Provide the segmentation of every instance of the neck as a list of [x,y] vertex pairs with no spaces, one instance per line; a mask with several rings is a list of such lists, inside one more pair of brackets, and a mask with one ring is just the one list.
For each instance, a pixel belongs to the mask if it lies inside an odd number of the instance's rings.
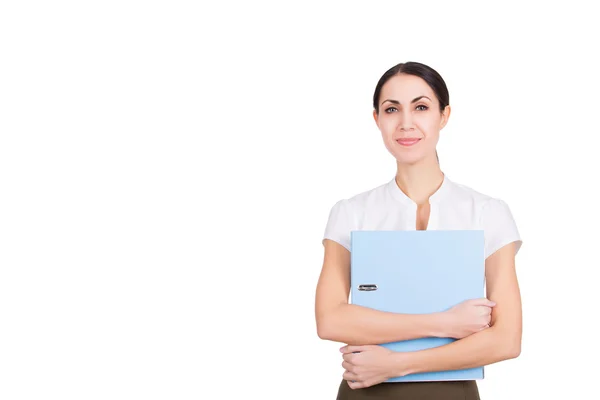
[[419,205],[428,203],[429,198],[442,184],[445,174],[441,171],[440,167],[435,158],[431,161],[427,160],[414,164],[402,164],[397,161],[397,170],[395,180],[400,189],[410,198]]

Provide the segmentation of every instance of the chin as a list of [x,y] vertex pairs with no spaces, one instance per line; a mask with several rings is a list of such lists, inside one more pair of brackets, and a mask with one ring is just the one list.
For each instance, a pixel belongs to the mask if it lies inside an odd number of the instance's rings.
[[409,165],[415,164],[421,161],[425,158],[424,155],[419,153],[409,154],[403,153],[405,154],[400,154],[396,153],[392,153],[392,154],[398,163]]
[[[426,148],[402,148],[396,143],[385,142],[385,144],[388,151],[396,160],[399,163],[409,165],[415,164],[421,161],[426,158]],[[416,146],[422,145],[424,143],[421,143]]]

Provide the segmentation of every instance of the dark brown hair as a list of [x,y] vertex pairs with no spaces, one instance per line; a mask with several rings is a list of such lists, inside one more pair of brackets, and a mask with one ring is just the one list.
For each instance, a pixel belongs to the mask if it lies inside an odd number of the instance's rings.
[[407,62],[405,63],[400,63],[391,68],[382,75],[377,84],[373,97],[373,106],[378,115],[379,113],[379,100],[381,91],[384,84],[391,78],[399,74],[410,74],[422,78],[431,88],[435,94],[439,102],[440,112],[443,112],[446,106],[449,105],[449,93],[445,82],[438,72],[432,68],[424,64],[416,62]]

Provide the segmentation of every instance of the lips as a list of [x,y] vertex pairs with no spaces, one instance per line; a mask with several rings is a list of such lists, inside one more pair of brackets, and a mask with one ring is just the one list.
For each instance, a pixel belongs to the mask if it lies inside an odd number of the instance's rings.
[[401,139],[397,139],[396,142],[404,146],[411,146],[417,143],[422,139],[419,138],[399,138]]

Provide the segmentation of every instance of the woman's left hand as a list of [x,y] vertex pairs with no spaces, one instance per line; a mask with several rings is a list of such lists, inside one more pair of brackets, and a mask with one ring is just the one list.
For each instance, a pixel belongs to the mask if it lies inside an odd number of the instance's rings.
[[397,353],[378,345],[365,345],[361,346],[347,345],[339,349],[343,354],[343,361],[342,366],[345,370],[343,378],[348,381],[348,385],[353,389],[369,387],[385,381],[390,378],[395,376],[396,360]]

